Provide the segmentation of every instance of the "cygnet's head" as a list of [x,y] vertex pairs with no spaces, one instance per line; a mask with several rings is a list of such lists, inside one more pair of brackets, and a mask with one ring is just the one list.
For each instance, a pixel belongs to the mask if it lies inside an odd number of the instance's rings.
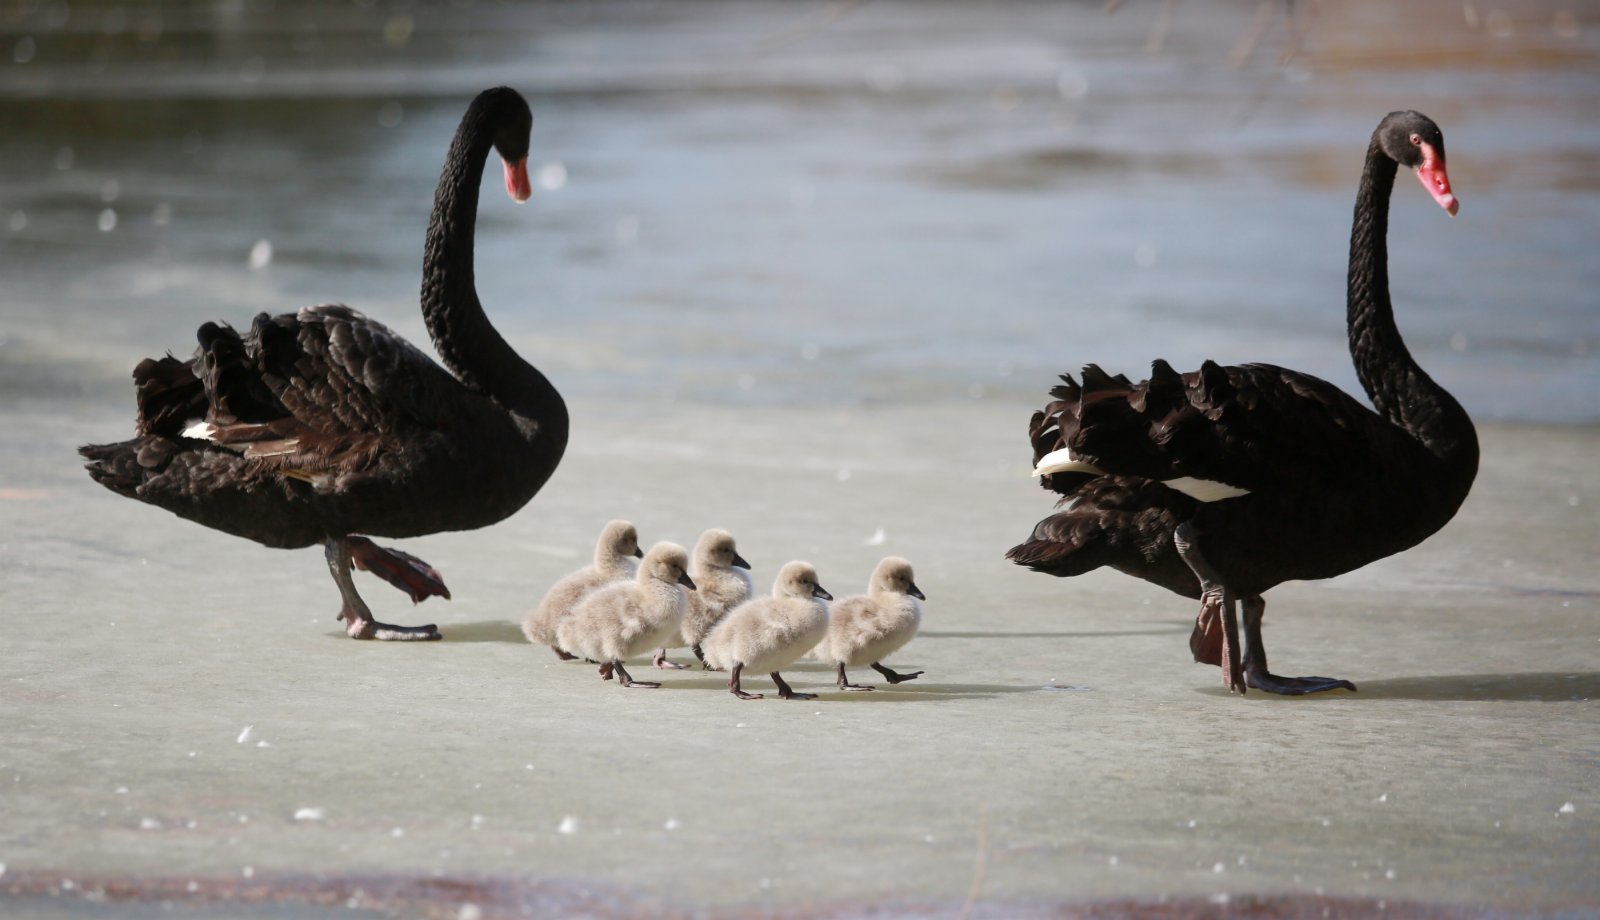
[[696,586],[687,573],[688,563],[687,552],[680,546],[667,542],[656,543],[644,556],[639,568],[638,577],[641,581],[651,579],[669,583],[681,584],[693,591]]
[[793,561],[785,565],[780,571],[774,584],[774,597],[792,597],[805,599],[818,598],[825,600],[832,600],[833,596],[820,586],[815,568],[811,564],[801,561]]
[[637,532],[633,524],[625,520],[613,520],[604,527],[597,543],[598,548],[609,557],[642,557],[644,553],[640,550]]
[[925,596],[915,584],[912,566],[906,559],[899,557],[886,557],[878,564],[871,578],[870,592],[889,592],[907,595],[924,600]]
[[732,567],[750,569],[751,565],[738,554],[734,538],[732,534],[724,530],[714,528],[704,532],[697,542],[694,553],[695,561],[705,568],[726,569]]

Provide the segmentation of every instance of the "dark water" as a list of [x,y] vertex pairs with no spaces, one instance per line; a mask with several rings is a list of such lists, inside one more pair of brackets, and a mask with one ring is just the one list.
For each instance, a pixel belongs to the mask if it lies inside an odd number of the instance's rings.
[[239,0],[182,4],[0,3],[0,390],[8,398],[84,391],[114,399],[140,356],[190,348],[196,324],[327,301],[346,301],[421,339],[415,289],[431,191],[455,121],[475,90],[502,82],[522,89],[535,109],[535,199],[513,207],[491,169],[481,210],[477,267],[482,298],[507,336],[573,396],[776,405],[982,398],[1021,414],[1037,403],[1055,373],[1092,361],[1138,376],[1151,360],[1285,363],[1355,388],[1343,337],[1343,290],[1351,205],[1368,134],[1386,111],[1416,107],[1444,127],[1461,215],[1452,221],[1406,176],[1397,185],[1391,228],[1391,277],[1401,325],[1420,361],[1480,418],[1594,422],[1600,374],[1600,5],[1569,3],[1296,4],[1292,20],[1278,4],[1035,3],[324,4]]

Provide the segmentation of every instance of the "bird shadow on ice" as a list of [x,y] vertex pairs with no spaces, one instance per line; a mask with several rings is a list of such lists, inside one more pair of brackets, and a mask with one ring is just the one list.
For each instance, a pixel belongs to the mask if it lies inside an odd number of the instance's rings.
[[1177,632],[1186,633],[1193,629],[1193,620],[1172,626],[1137,629],[1097,631],[1029,631],[921,630],[917,634],[919,639],[1085,639],[1159,635],[1165,635]]
[[[1406,677],[1359,681],[1357,693],[1339,690],[1300,697],[1278,695],[1257,691],[1249,694],[1247,698],[1306,705],[1321,701],[1343,700],[1353,702],[1381,700],[1524,702],[1567,702],[1600,698],[1600,672],[1574,672],[1562,671],[1500,674],[1467,674]],[[1223,697],[1233,695],[1220,685],[1196,690],[1202,694]]]
[[1472,674],[1438,675],[1369,680],[1358,684],[1360,697],[1396,699],[1452,701],[1511,701],[1560,702],[1600,699],[1600,672],[1553,671],[1498,674]]
[[439,625],[444,642],[486,643],[495,642],[529,644],[519,624],[508,620],[486,620],[480,621]]
[[[833,684],[813,684],[806,680],[796,679],[785,670],[796,691],[819,694],[817,702],[870,702],[893,703],[926,702],[987,698],[1001,694],[1035,692],[1041,689],[1038,685],[970,684],[909,682],[898,686],[880,685],[870,692],[838,690]],[[663,679],[661,689],[684,690],[727,690],[727,681],[725,677],[718,679],[699,678],[687,680]],[[768,680],[750,675],[741,683],[744,690],[763,694],[771,700],[778,696]],[[644,679],[641,669],[635,672],[635,678]]]

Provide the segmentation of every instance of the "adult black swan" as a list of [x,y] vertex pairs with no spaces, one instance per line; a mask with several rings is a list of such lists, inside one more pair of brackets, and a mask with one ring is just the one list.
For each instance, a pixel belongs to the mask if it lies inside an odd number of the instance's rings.
[[[1348,279],[1348,333],[1353,365],[1376,413],[1324,380],[1264,363],[1225,368],[1208,360],[1199,371],[1180,375],[1162,360],[1153,364],[1151,378],[1136,384],[1091,365],[1050,392],[1056,400],[1032,417],[1030,436],[1043,486],[1062,495],[1057,512],[1039,523],[1028,540],[1010,550],[1007,558],[1038,571],[1069,577],[1106,565],[1202,602],[1190,646],[1197,661],[1222,665],[1224,685],[1289,695],[1356,687],[1348,681],[1318,677],[1290,678],[1271,674],[1262,640],[1263,592],[1286,580],[1330,578],[1415,545],[1450,520],[1469,492],[1480,459],[1475,429],[1462,407],[1414,362],[1395,324],[1388,291],[1386,237],[1389,199],[1399,163],[1414,169],[1435,200],[1453,216],[1459,207],[1449,187],[1442,134],[1431,120],[1416,112],[1395,112],[1384,118],[1371,138],[1355,206]],[[1244,604],[1242,654],[1234,605]]]
[[438,640],[436,626],[402,627],[377,622],[352,585],[351,565],[368,570],[407,592],[414,602],[448,592],[435,570],[407,553],[378,547],[361,534],[396,538],[492,525],[521,508],[545,483],[564,454],[569,425],[565,403],[546,377],[519,357],[490,324],[475,293],[473,258],[478,189],[491,146],[503,158],[507,191],[519,204],[531,195],[526,162],[532,118],[525,100],[512,89],[494,88],[473,99],[453,139],[438,186],[425,246],[421,306],[431,338],[448,371],[386,327],[343,305],[322,305],[276,316],[259,314],[246,334],[213,322],[201,326],[194,358],[145,359],[134,371],[138,406],[137,437],[126,442],[81,447],[91,477],[116,492],[161,507],[200,524],[274,547],[295,548],[321,543],[344,604],[339,615],[353,639]]

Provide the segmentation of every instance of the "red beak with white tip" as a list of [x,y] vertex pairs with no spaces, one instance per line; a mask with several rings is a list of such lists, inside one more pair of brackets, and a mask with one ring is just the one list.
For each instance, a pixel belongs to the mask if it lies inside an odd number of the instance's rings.
[[1423,163],[1417,169],[1418,178],[1436,201],[1452,217],[1458,213],[1459,202],[1452,192],[1443,157],[1429,144],[1423,143],[1419,145],[1423,155]]
[[531,196],[531,184],[527,169],[527,160],[525,156],[514,164],[509,161],[504,161],[504,170],[507,193],[517,204],[525,203]]

